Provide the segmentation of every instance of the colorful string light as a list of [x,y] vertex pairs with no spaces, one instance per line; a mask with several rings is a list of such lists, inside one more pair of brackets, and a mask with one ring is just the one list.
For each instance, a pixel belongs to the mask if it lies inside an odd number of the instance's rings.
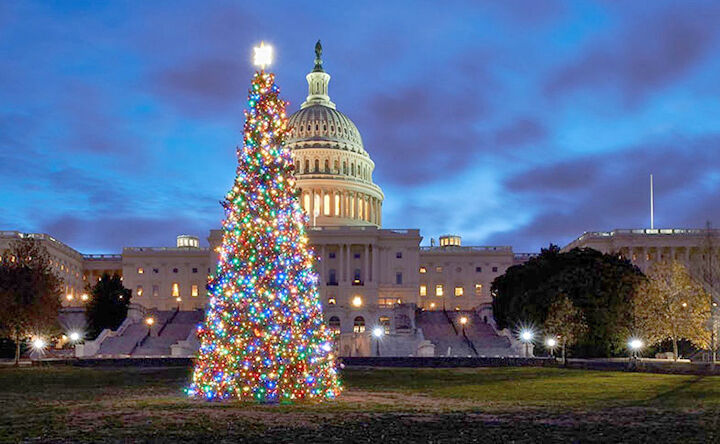
[[216,275],[209,283],[209,302],[204,323],[197,328],[201,346],[195,364],[192,384],[186,390],[189,396],[208,399],[225,399],[232,398],[262,402],[290,402],[302,400],[326,400],[335,398],[341,391],[333,349],[333,335],[324,323],[318,292],[318,276],[313,268],[314,260],[305,230],[307,219],[298,201],[291,155],[284,142],[289,129],[285,111],[287,103],[279,99],[279,89],[272,74],[261,70],[254,75],[248,98],[249,109],[245,111],[244,146],[237,151],[239,161],[236,179],[224,202],[223,238]]

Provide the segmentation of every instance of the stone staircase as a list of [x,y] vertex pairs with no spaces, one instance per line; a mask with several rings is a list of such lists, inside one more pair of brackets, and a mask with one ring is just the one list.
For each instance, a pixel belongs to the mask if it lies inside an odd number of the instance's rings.
[[[498,334],[490,324],[483,322],[482,318],[474,311],[422,311],[417,315],[416,324],[421,328],[426,339],[430,340],[435,346],[435,356],[455,356],[459,357],[488,356],[512,356],[516,354],[509,339]],[[468,321],[463,330],[460,320],[463,316],[467,317]]]

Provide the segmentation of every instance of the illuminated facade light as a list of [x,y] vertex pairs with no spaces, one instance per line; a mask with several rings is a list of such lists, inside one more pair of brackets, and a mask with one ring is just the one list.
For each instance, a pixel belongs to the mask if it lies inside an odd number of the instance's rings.
[[363,301],[361,297],[359,296],[355,296],[352,300],[352,305],[355,307],[360,307],[363,305]]

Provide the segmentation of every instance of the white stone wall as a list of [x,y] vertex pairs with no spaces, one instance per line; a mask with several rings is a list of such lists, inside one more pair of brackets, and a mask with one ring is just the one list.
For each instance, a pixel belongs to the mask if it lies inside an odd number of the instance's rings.
[[[434,310],[442,309],[453,310],[458,309],[463,310],[476,309],[491,303],[490,287],[493,280],[504,273],[507,268],[513,265],[514,257],[511,247],[449,247],[426,247],[420,250],[419,255],[420,259],[418,299],[418,306],[425,309]],[[442,284],[443,296],[436,295],[436,287]],[[456,288],[462,288],[462,295],[456,295]],[[425,291],[425,296],[420,294],[424,285]]]

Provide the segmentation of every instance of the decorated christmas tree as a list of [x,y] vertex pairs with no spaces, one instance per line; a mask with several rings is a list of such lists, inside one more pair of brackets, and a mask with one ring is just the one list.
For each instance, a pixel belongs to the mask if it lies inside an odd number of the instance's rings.
[[238,149],[237,177],[224,202],[223,236],[217,270],[209,285],[209,303],[204,322],[198,328],[198,336],[201,344],[188,394],[197,398],[255,400],[261,402],[290,402],[298,400],[325,400],[335,398],[341,390],[336,370],[332,332],[325,326],[318,294],[318,277],[313,267],[314,260],[305,230],[307,218],[300,206],[296,191],[291,154],[284,144],[287,131],[286,103],[280,99],[274,75],[264,70],[271,48],[262,45],[256,49],[256,61],[262,68],[254,75],[248,98],[248,108],[245,113],[244,146]]

